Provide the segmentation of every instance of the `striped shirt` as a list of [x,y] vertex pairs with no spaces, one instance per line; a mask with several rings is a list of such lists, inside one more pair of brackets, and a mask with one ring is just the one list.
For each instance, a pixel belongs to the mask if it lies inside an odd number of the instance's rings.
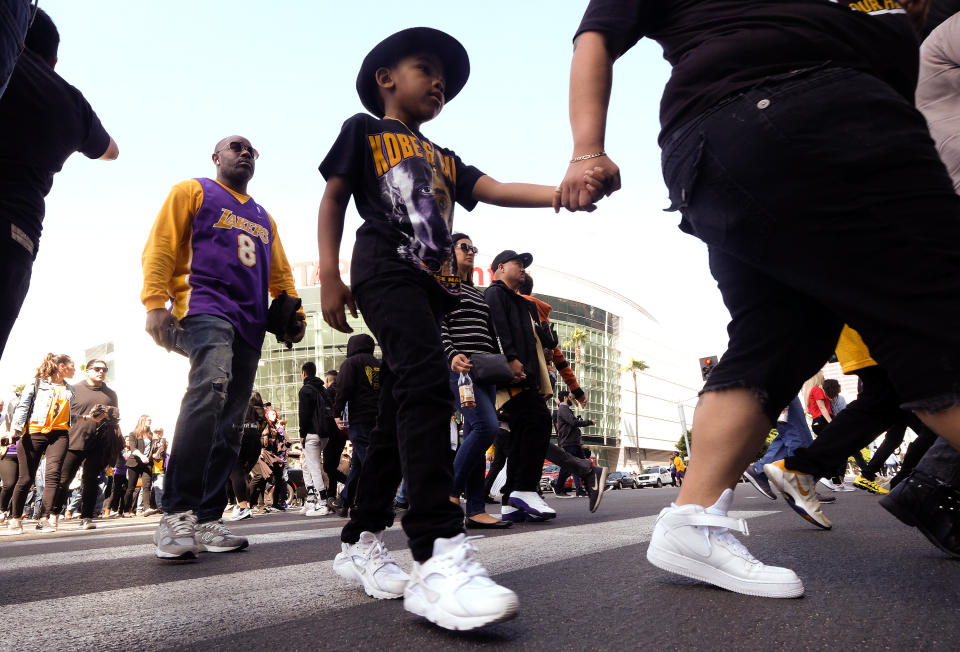
[[492,353],[500,352],[490,314],[490,310],[481,293],[475,286],[464,283],[461,289],[460,301],[457,308],[447,313],[444,317],[441,328],[441,335],[445,354],[449,363],[457,354]]

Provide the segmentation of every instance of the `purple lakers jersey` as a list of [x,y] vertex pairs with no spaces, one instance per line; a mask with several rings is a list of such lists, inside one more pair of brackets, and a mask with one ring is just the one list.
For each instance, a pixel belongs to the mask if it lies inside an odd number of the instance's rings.
[[271,221],[266,211],[250,197],[244,204],[213,180],[198,177],[203,193],[202,205],[193,219],[189,272],[186,281],[189,289],[183,298],[178,297],[173,306],[173,315],[181,319],[198,314],[216,315],[230,322],[245,341],[258,350],[262,347],[266,325],[271,259]]

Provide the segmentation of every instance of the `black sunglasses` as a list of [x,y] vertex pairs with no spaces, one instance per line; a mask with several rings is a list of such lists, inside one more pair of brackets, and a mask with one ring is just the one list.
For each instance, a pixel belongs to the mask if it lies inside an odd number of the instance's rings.
[[108,368],[104,367],[92,367],[88,370],[95,373],[100,372],[106,373]]
[[[250,153],[255,160],[259,158],[259,152],[251,145],[247,145],[238,141],[233,141],[228,144],[228,148],[232,151],[239,154],[246,150]],[[222,149],[217,151],[223,151]]]
[[479,250],[474,246],[468,245],[465,243],[459,243],[458,248],[465,253],[470,253],[477,254]]

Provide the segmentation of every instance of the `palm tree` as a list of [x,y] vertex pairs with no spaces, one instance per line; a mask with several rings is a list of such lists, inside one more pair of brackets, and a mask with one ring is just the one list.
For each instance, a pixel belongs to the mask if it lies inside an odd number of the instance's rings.
[[630,363],[622,369],[625,372],[631,372],[634,386],[635,404],[635,435],[637,439],[638,453],[639,456],[639,421],[638,400],[637,373],[647,370],[648,366],[644,361],[631,358]]
[[584,328],[576,327],[572,333],[569,340],[565,341],[562,345],[566,348],[574,347],[575,351],[575,361],[574,370],[578,369],[581,362],[582,354],[582,343],[589,339],[589,334]]

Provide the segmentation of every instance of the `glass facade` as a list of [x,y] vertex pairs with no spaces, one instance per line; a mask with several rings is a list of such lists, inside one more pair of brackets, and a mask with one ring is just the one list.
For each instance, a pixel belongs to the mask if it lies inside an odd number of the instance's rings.
[[[621,409],[619,333],[620,317],[586,304],[556,297],[537,294],[538,298],[552,305],[551,320],[555,325],[564,355],[572,366],[581,385],[588,394],[589,404],[581,413],[583,417],[597,424],[584,430],[584,442],[605,466],[615,464],[619,453]],[[319,376],[326,370],[338,369],[346,356],[346,346],[349,335],[334,330],[322,320],[319,286],[298,289],[307,318],[307,328],[305,338],[288,350],[277,342],[273,335],[267,334],[262,351],[255,387],[262,394],[264,401],[270,401],[287,422],[287,433],[294,438],[299,437],[298,407],[298,390],[302,384],[301,365],[308,360],[316,363]],[[579,347],[579,358],[571,339],[577,327],[587,333]],[[369,332],[363,321],[347,316],[354,333]],[[555,391],[565,387],[560,379]]]
[[[619,455],[621,411],[621,364],[619,342],[621,323],[620,317],[585,303],[535,293],[536,297],[551,305],[553,309],[550,318],[556,329],[564,356],[572,366],[579,382],[589,398],[587,407],[579,411],[582,417],[593,421],[597,424],[583,430],[583,443],[592,449],[600,464],[614,468]],[[572,336],[578,328],[587,334],[579,346],[579,356]],[[563,381],[558,379],[555,392],[565,387]]]
[[[327,370],[337,370],[345,359],[347,341],[352,334],[370,332],[360,318],[353,318],[347,313],[348,322],[355,332],[350,334],[342,333],[333,329],[323,321],[320,304],[320,287],[309,287],[296,290],[303,303],[307,325],[304,339],[289,349],[277,342],[275,336],[267,333],[262,350],[260,365],[255,382],[255,389],[261,392],[264,401],[270,401],[287,423],[287,435],[295,439],[299,437],[298,392],[302,385],[301,366],[308,361],[313,361],[317,366],[319,377]],[[374,353],[380,356],[379,349]]]

